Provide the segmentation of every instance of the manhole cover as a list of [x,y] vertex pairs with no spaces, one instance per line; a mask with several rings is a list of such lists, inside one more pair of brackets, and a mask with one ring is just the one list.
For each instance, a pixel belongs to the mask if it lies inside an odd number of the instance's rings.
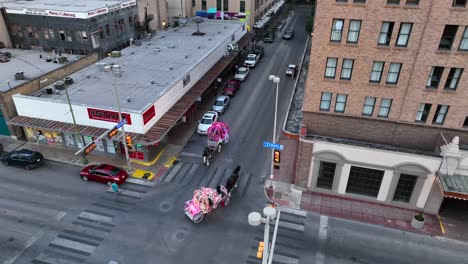
[[10,237],[8,240],[8,242],[12,242],[16,239],[14,237]]
[[185,234],[183,232],[179,232],[176,234],[176,238],[180,240],[184,239],[185,238]]
[[172,208],[172,203],[165,201],[167,202],[164,202],[160,203],[160,210],[163,212],[167,212],[171,210]]

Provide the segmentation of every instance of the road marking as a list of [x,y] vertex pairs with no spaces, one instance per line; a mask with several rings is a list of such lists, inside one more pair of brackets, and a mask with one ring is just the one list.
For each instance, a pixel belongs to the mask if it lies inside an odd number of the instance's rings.
[[179,162],[165,178],[164,181],[167,182],[171,182],[174,177],[178,172],[182,166],[184,164],[181,162]]
[[444,226],[441,219],[439,215],[438,214],[436,215],[439,221],[439,223],[442,233],[445,234],[446,233],[445,230]]
[[46,264],[58,263],[56,264],[63,263],[72,263],[70,262],[77,263],[83,263],[84,259],[79,258],[66,255],[57,252],[53,252],[48,250],[46,250],[42,252],[32,261],[32,263],[37,264],[41,264],[48,263]]
[[295,224],[287,222],[284,222],[280,220],[279,223],[279,227],[282,227],[288,229],[299,231],[304,231],[304,226],[302,225]]
[[168,168],[172,166],[175,161],[177,160],[177,157],[175,156],[173,156],[169,158],[164,165],[164,167]]
[[61,220],[67,213],[63,211],[60,211],[55,217],[56,220]]
[[278,254],[274,254],[273,257],[273,261],[281,263],[290,264],[298,264],[299,262],[299,260],[294,258],[289,257]]
[[32,237],[26,242],[23,248],[18,254],[11,258],[3,262],[3,264],[13,264],[16,260],[16,259],[22,255],[27,248],[28,248],[38,240],[46,233],[41,229]]
[[101,222],[112,224],[112,217],[101,215],[93,213],[87,212],[83,212],[78,216],[80,217],[96,221]]
[[181,152],[180,155],[182,156],[186,156],[198,158],[202,158],[202,155],[197,153],[183,152]]
[[49,244],[49,246],[57,248],[59,248],[72,252],[83,255],[91,255],[94,251],[96,248],[96,246],[89,245],[74,241],[68,239],[60,238],[58,237]]
[[155,186],[155,184],[157,183],[148,181],[135,178],[129,178],[125,181],[127,182],[135,184],[147,186],[151,187]]
[[282,206],[278,207],[281,211],[282,212],[284,212],[288,214],[291,214],[299,216],[306,217],[307,213],[306,211],[300,210],[284,207],[280,207]]
[[95,240],[98,241],[103,241],[104,239],[104,238],[92,235],[91,235],[84,233],[72,230],[69,230],[67,229],[62,231],[65,233],[69,233],[67,234],[83,237],[89,239]]
[[74,221],[73,220],[72,224],[81,226],[104,232],[111,232],[111,229],[104,228],[95,226],[85,223]]
[[[320,217],[320,222],[318,238],[319,238],[319,243],[326,241],[328,229],[328,216],[322,215]],[[316,259],[315,263],[317,264],[321,264],[325,263],[325,256],[321,250],[320,245],[317,249],[316,256],[315,260]]]

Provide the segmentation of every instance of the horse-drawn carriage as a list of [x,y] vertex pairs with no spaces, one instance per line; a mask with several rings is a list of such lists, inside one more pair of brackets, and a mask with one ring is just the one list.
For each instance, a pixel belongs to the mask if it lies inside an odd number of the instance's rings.
[[226,123],[220,122],[215,122],[208,128],[207,133],[208,140],[207,141],[207,145],[203,151],[203,165],[209,166],[211,157],[216,151],[221,152],[222,148],[222,145],[228,143],[229,139],[229,127]]

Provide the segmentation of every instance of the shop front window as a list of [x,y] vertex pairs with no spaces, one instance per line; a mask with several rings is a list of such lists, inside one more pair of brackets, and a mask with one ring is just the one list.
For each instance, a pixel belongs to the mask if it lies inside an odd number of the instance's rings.
[[415,187],[417,179],[417,176],[406,174],[400,174],[400,176],[396,189],[395,193],[393,197],[393,201],[403,202],[405,203],[409,203]]
[[354,166],[352,166],[350,172],[346,192],[356,194],[377,198],[378,192],[379,192],[384,173],[384,171]]
[[324,162],[321,161],[320,164],[319,172],[317,180],[317,188],[321,188],[331,190],[332,188],[336,167],[336,163]]

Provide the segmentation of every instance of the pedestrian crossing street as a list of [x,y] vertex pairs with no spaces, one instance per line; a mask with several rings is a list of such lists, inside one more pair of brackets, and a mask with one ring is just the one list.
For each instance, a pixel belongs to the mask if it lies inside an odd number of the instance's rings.
[[[232,173],[235,167],[235,164],[230,167],[225,167],[205,166],[200,162],[184,161],[180,161],[159,180],[162,182],[181,185],[187,188],[192,188],[194,189],[202,187],[210,187],[214,188],[221,184],[221,185],[225,185],[227,180]],[[239,192],[243,195],[245,194],[253,177],[252,173],[244,171],[241,167],[240,174],[237,190]]]
[[94,202],[86,209],[81,212],[76,218],[72,220],[72,228],[68,228],[63,230],[47,245],[46,249],[42,250],[31,262],[35,264],[62,264],[87,263],[86,258],[90,256],[113,230],[116,225],[115,219],[124,217],[137,203],[139,199],[155,185],[155,183],[143,180],[130,178],[118,188],[122,191],[119,197],[115,200],[111,191],[100,197],[98,201]]
[[[308,212],[292,209],[285,207],[278,207],[276,208],[281,211],[280,216],[273,258],[273,263],[278,264],[300,264],[300,251],[304,249],[304,222]],[[262,259],[257,258],[257,253],[259,242],[264,240],[264,232],[265,226],[262,224],[254,228],[255,228],[255,236],[249,254],[245,263],[250,264],[257,264],[262,263]],[[270,226],[270,233],[269,237],[271,242],[273,236],[276,219]]]

